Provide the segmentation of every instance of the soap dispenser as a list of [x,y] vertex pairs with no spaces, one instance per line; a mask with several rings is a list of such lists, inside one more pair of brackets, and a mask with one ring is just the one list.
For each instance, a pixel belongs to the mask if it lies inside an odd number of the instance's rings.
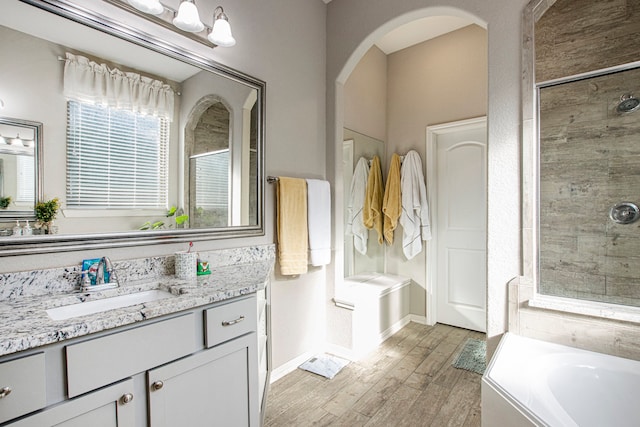
[[29,222],[30,221],[26,220],[26,223],[22,229],[22,235],[25,236],[29,236],[33,235],[33,230],[31,226],[30,227]]
[[18,220],[16,220],[16,224],[13,228],[13,235],[16,236],[22,236],[23,229],[22,228],[20,225]]

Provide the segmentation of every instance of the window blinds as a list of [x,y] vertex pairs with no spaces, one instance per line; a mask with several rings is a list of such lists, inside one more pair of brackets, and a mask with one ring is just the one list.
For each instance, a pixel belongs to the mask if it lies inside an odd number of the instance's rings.
[[169,125],[167,119],[96,105],[82,103],[69,100],[67,111],[67,194],[66,205],[71,208],[108,208],[112,209],[155,208],[166,209],[168,202],[168,141]]
[[16,202],[25,203],[35,203],[35,172],[34,157],[30,156],[16,155],[17,167],[17,187]]
[[229,150],[227,149],[202,155],[195,157],[196,179],[196,207],[206,209],[212,209],[220,211],[227,211],[229,204]]

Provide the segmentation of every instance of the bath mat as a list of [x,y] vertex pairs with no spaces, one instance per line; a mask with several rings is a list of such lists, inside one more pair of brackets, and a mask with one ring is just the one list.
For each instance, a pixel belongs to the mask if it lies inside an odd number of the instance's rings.
[[322,376],[331,379],[345,366],[350,362],[350,361],[326,354],[322,355],[313,357],[299,366],[299,368]]
[[455,359],[452,364],[456,368],[465,369],[482,375],[486,368],[486,341],[470,338],[469,338],[460,352]]

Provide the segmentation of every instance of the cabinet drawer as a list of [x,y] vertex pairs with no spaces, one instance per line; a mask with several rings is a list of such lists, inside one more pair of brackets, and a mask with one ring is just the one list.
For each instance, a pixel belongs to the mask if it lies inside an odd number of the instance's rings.
[[36,410],[46,406],[45,361],[45,356],[43,352],[38,354],[0,363],[0,396],[0,423]]
[[68,391],[69,397],[73,397],[116,381],[195,352],[198,348],[194,324],[194,313],[185,315],[72,345],[66,347]]
[[205,311],[205,337],[206,347],[209,348],[226,341],[247,333],[256,331],[257,319],[256,297],[252,296],[245,299],[209,309]]

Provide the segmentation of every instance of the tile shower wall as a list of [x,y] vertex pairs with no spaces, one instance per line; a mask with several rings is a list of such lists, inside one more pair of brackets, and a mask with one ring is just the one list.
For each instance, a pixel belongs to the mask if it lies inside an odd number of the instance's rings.
[[[640,230],[637,223],[629,225],[614,224],[609,218],[609,210],[615,204],[624,201],[640,203],[640,137],[640,112],[621,114],[615,110],[622,94],[631,93],[640,96],[640,71],[634,70],[541,89],[540,98],[540,234],[539,251],[540,293],[640,306]],[[553,5],[535,24],[535,77],[538,82],[574,75],[639,60],[640,38],[629,36],[640,31],[640,2],[625,0],[593,1],[573,0],[548,1]]]
[[640,223],[625,225],[614,223],[609,217],[610,207],[625,200],[640,205],[640,111],[620,114],[616,108],[623,93],[635,92],[640,96],[640,69],[619,73],[541,89],[540,102],[540,291],[546,294],[640,306]]

